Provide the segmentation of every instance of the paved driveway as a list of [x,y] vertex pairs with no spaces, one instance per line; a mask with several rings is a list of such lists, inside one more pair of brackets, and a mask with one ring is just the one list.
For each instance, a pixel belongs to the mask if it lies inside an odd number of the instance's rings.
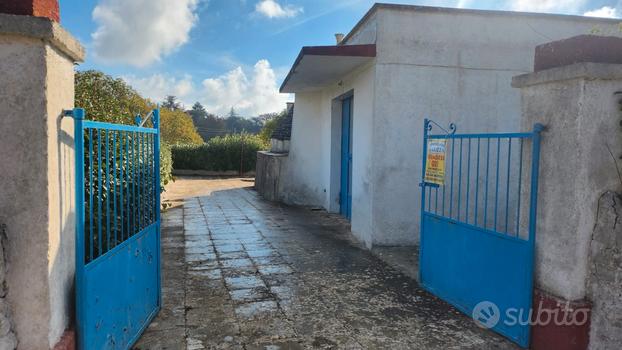
[[163,215],[163,309],[137,344],[136,349],[478,349],[516,349],[513,345],[495,334],[477,327],[472,320],[421,289],[416,282],[395,270],[350,240],[348,223],[336,216],[308,209],[288,207],[263,201],[249,187],[253,182],[235,180],[206,180],[187,178],[178,180],[169,190],[166,197],[178,204]]

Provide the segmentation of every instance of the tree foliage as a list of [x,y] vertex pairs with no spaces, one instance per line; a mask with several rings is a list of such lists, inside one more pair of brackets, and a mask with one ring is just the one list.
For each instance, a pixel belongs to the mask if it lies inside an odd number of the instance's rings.
[[155,105],[143,98],[122,79],[115,79],[99,71],[91,70],[77,72],[75,78],[75,106],[86,109],[86,119],[95,120],[105,122],[127,124],[134,124],[134,118],[136,114],[146,115]]
[[271,136],[274,131],[282,119],[283,120],[287,115],[287,109],[285,109],[278,113],[272,113],[261,115],[259,118],[263,120],[263,126],[259,133],[259,137],[265,142],[270,142]]
[[202,144],[204,139],[198,134],[192,119],[186,112],[179,110],[162,109],[160,114],[162,138],[170,144],[172,145],[177,144]]
[[[87,119],[113,123],[134,125],[136,114],[146,116],[156,105],[152,102],[144,98],[123,80],[114,78],[99,71],[93,70],[77,72],[75,82],[75,105],[85,109]],[[177,109],[163,108],[161,112],[161,126],[162,140],[168,144],[188,143],[192,144],[203,143],[202,139],[195,129],[190,116],[181,110]],[[174,107],[179,105],[174,96],[169,96]]]
[[177,101],[177,97],[173,95],[167,95],[165,99],[162,103],[161,107],[164,109],[174,110],[178,110],[182,109],[182,107],[181,103]]

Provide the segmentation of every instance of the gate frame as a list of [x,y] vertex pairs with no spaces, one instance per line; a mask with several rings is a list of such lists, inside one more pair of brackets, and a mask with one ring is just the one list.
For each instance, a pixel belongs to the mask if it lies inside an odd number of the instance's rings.
[[[76,350],[86,350],[83,336],[85,332],[85,317],[86,299],[84,287],[84,279],[86,266],[85,259],[85,204],[85,182],[84,163],[85,159],[84,140],[85,123],[92,125],[112,126],[112,130],[123,131],[136,131],[135,127],[140,127],[151,115],[154,131],[154,148],[153,152],[155,197],[155,220],[153,224],[156,224],[156,239],[158,248],[156,252],[157,284],[157,306],[137,331],[135,336],[127,344],[130,349],[138,340],[144,331],[159,312],[162,306],[161,271],[161,215],[160,208],[161,204],[160,157],[160,109],[154,109],[144,120],[136,119],[137,126],[109,123],[103,123],[92,121],[85,121],[85,110],[81,108],[63,111],[63,117],[72,117],[74,121],[75,173],[76,182],[75,195],[76,205],[75,254],[75,286],[76,328],[77,332],[76,343]],[[120,244],[130,241],[130,237]],[[103,256],[112,250],[108,250]]]
[[[448,140],[465,137],[478,138],[530,138],[532,143],[530,190],[528,225],[528,236],[526,240],[529,244],[528,257],[528,278],[526,282],[529,293],[528,297],[530,311],[533,307],[534,271],[536,228],[538,183],[541,133],[544,129],[543,125],[539,123],[534,124],[532,131],[523,133],[488,133],[456,134],[456,124],[450,123],[448,131],[432,120],[425,117],[424,122],[422,166],[420,188],[421,186],[420,229],[419,268],[420,284],[431,293],[436,295],[435,291],[425,284],[423,271],[425,220],[426,187],[439,187],[438,185],[425,182],[428,139],[444,139]],[[532,325],[527,325],[525,339],[513,339],[493,327],[489,328],[525,348],[529,347]],[[429,135],[433,124],[446,133],[444,134]],[[472,314],[459,305],[455,305],[452,301],[446,300],[471,318]],[[442,217],[449,222],[453,219]]]

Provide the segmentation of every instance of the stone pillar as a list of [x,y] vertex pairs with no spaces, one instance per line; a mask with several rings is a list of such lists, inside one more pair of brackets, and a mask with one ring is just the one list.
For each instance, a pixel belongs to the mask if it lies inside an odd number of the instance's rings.
[[[582,36],[538,46],[535,61],[536,72],[515,77],[512,85],[522,90],[522,128],[527,131],[536,121],[544,124],[546,129],[542,136],[540,167],[536,249],[536,290],[534,304],[536,311],[540,307],[563,309],[566,303],[574,310],[584,308],[589,310],[594,300],[590,300],[588,290],[588,275],[590,260],[590,249],[598,213],[599,198],[608,190],[620,191],[622,185],[616,165],[622,152],[622,135],[620,125],[620,109],[618,92],[622,91],[622,39],[587,36]],[[556,325],[552,323],[533,327],[532,349],[587,349],[589,340],[589,322],[577,327]]]
[[19,349],[52,349],[73,321],[74,307],[74,248],[75,226],[73,120],[61,117],[63,109],[72,109],[74,100],[74,64],[83,60],[84,51],[80,44],[58,25],[58,4],[56,0],[2,0],[0,12],[12,11],[20,15],[0,14],[0,158],[1,162],[0,171],[0,224],[5,226],[6,280],[7,291],[6,301],[11,311],[13,329],[17,337]]

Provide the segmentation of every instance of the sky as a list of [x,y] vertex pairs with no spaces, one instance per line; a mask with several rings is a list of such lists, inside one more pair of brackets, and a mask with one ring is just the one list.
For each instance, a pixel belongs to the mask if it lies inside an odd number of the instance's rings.
[[[61,12],[61,24],[86,46],[87,54],[85,62],[78,66],[79,70],[96,69],[125,80],[144,96],[158,102],[168,95],[175,95],[188,108],[197,101],[203,104],[209,112],[225,116],[233,106],[238,114],[248,117],[281,110],[292,96],[278,93],[278,89],[303,45],[335,45],[334,33],[348,33],[373,4],[372,0],[60,0]],[[388,2],[434,6],[572,14],[618,18],[622,18],[622,0],[442,0],[396,1],[384,0]]]

